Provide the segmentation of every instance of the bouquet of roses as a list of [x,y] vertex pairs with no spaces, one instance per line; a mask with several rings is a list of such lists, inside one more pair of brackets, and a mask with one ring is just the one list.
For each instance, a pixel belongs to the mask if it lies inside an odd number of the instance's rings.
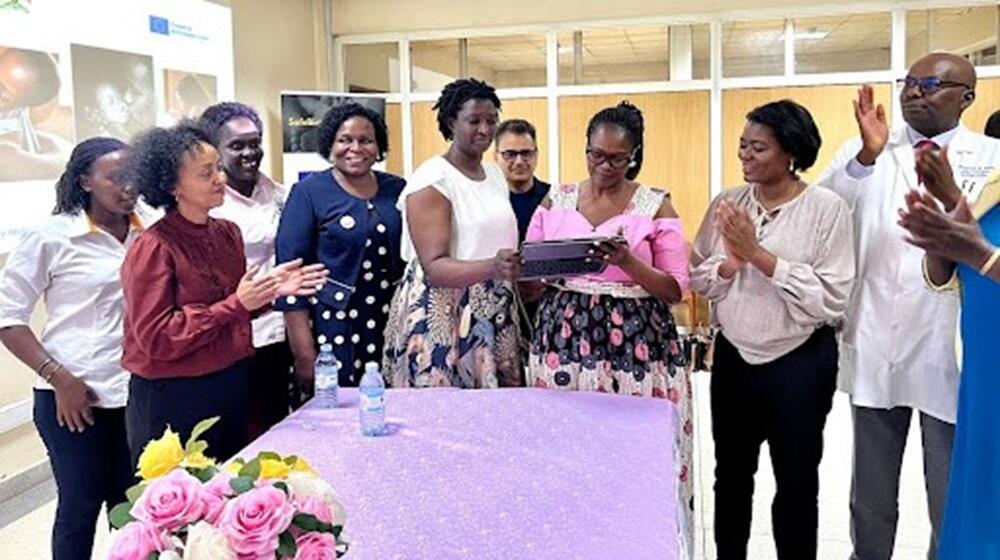
[[143,481],[127,491],[127,501],[114,507],[110,513],[110,522],[116,530],[109,558],[115,560],[315,560],[339,558],[346,553],[347,543],[340,538],[346,515],[329,484],[322,480],[303,458],[263,451],[249,461],[237,459],[221,467],[204,454],[209,444],[199,439],[219,418],[201,421],[194,429],[187,443],[182,447],[179,436],[168,427],[161,438],[148,443],[140,457],[137,474]]

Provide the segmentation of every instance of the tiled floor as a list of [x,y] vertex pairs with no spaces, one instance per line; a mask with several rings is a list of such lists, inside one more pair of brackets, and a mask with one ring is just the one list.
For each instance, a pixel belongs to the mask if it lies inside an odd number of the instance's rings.
[[[823,560],[846,560],[850,553],[848,522],[848,493],[850,481],[851,441],[850,409],[846,397],[838,393],[826,430],[826,446],[821,471],[819,558]],[[899,526],[895,560],[923,560],[926,556],[926,542],[929,534],[919,448],[920,443],[914,422],[903,467]],[[708,374],[697,374],[694,380],[697,418],[696,441],[699,462],[696,466],[697,504],[695,558],[709,560],[715,557],[712,536],[712,464],[713,448],[710,435],[708,401]],[[54,502],[50,499],[52,488],[36,488],[36,501],[45,501],[44,505],[0,529],[0,548],[8,558],[48,558],[48,536],[55,510]],[[762,452],[754,505],[754,516],[749,557],[753,560],[770,560],[776,558],[770,532],[770,501],[774,493],[773,478],[766,448]],[[94,558],[102,558],[108,542],[103,519],[99,525]]]

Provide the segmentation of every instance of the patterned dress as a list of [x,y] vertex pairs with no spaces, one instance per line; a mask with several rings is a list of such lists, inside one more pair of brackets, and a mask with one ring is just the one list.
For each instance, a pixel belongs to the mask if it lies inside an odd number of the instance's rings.
[[[532,338],[527,375],[527,385],[565,390],[583,390],[668,399],[676,406],[679,416],[677,439],[680,490],[679,503],[684,507],[681,539],[689,549],[693,539],[693,431],[690,381],[673,317],[667,304],[651,296],[618,267],[610,266],[602,274],[568,280],[548,288],[542,300],[536,329]],[[580,189],[575,185],[564,185],[551,193],[552,208],[540,207],[534,217],[527,237],[528,241],[593,236],[612,236],[622,229],[632,252],[637,258],[674,277],[683,291],[687,284],[687,247],[679,219],[654,219],[666,196],[664,192],[640,185],[624,213],[594,227],[577,209]]]
[[519,350],[519,332],[513,287],[510,282],[490,279],[464,288],[431,287],[428,283],[406,225],[406,197],[425,188],[433,188],[450,202],[452,215],[450,257],[463,261],[490,259],[501,249],[514,249],[517,245],[517,223],[509,202],[509,191],[501,170],[495,164],[484,164],[485,177],[478,181],[465,176],[441,156],[428,160],[415,170],[399,199],[404,221],[401,255],[409,263],[393,300],[385,334],[384,376],[391,387],[420,387],[451,386],[465,388],[494,388],[500,386],[524,386]]

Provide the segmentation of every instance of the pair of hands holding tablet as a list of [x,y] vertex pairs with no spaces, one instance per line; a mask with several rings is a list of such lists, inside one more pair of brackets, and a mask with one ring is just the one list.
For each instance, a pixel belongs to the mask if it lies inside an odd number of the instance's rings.
[[605,237],[562,239],[524,243],[520,251],[500,250],[494,258],[494,269],[496,277],[516,281],[559,278],[598,273],[604,270],[608,264],[619,266],[625,264],[632,255],[623,231],[619,230],[618,234],[613,237]]

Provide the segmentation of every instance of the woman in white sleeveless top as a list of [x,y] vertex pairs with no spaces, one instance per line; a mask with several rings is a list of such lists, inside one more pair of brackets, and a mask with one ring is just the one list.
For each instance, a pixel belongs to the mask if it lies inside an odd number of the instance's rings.
[[461,79],[446,85],[437,103],[439,131],[451,144],[446,152],[423,163],[409,179],[399,201],[404,220],[401,255],[409,264],[392,303],[385,335],[384,372],[390,387],[455,386],[465,388],[490,388],[523,384],[518,348],[518,332],[513,284],[519,271],[518,232],[505,179],[495,164],[482,162],[482,156],[490,146],[497,126],[500,102],[491,86],[473,79]]

